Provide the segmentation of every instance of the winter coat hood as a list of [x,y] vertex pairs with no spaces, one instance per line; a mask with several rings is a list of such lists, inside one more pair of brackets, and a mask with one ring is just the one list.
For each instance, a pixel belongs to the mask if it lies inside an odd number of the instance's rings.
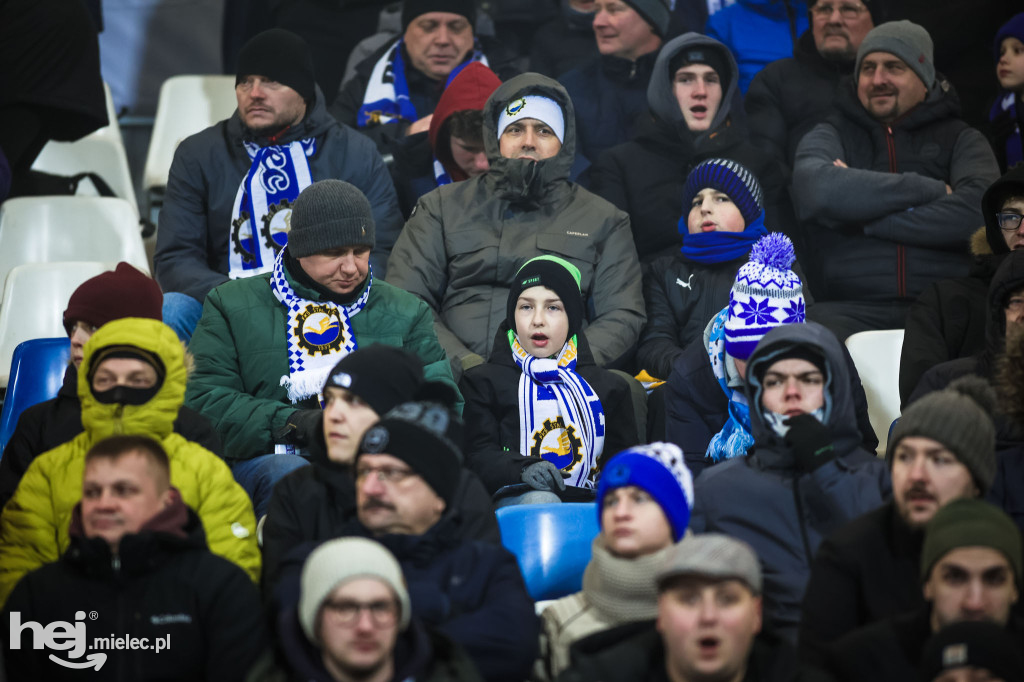
[[988,303],[989,314],[986,327],[986,352],[991,354],[991,359],[1002,353],[1005,344],[1006,330],[1005,306],[1011,294],[1015,291],[1024,288],[1024,251],[1016,251],[1006,255],[996,271],[989,286]]
[[501,81],[494,72],[480,62],[469,62],[448,85],[434,110],[428,134],[430,146],[435,156],[442,164],[453,181],[465,180],[469,176],[455,163],[450,150],[450,131],[441,129],[454,112],[466,110],[475,110],[482,111],[490,95],[501,85]]
[[1024,197],[1024,164],[1012,169],[992,184],[986,191],[982,200],[982,212],[986,224],[985,228],[988,241],[994,253],[1008,253],[1009,249],[997,223],[995,214],[1001,209],[1008,192]]

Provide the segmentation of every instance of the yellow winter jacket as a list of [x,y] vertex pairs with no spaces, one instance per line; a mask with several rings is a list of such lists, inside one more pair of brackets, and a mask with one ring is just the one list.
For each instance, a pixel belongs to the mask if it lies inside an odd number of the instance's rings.
[[[78,373],[78,393],[82,407],[83,432],[70,441],[35,458],[0,516],[0,604],[4,603],[21,576],[60,557],[69,544],[68,532],[73,507],[80,500],[85,454],[99,439],[118,434],[148,435],[161,442],[170,460],[171,483],[179,490],[185,503],[196,511],[203,525],[211,551],[241,566],[257,584],[261,567],[253,509],[247,493],[237,484],[224,461],[206,449],[173,432],[172,425],[183,402],[186,382],[183,346],[171,328],[153,319],[126,318],[109,323],[95,332],[84,348],[84,359]],[[87,377],[93,355],[101,348],[114,345],[134,346],[158,356],[166,370],[165,379],[153,399],[139,406],[100,403],[93,397]]]

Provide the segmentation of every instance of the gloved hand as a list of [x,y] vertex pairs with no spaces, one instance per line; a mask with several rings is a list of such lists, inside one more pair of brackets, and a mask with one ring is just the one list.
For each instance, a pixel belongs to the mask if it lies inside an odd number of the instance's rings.
[[797,466],[801,471],[812,472],[835,458],[836,454],[832,435],[828,427],[811,414],[801,414],[788,419],[782,422],[790,427],[785,437],[785,443],[793,449],[796,459]]
[[316,408],[296,410],[289,415],[286,426],[273,435],[276,441],[302,447],[310,445],[314,440],[318,431],[322,429],[322,411]]
[[546,491],[565,490],[565,482],[561,471],[553,464],[547,460],[543,460],[529,465],[522,471],[522,481],[536,490]]

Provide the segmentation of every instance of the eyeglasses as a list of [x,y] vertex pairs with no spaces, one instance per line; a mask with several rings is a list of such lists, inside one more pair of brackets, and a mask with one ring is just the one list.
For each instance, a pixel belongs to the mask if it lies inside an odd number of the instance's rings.
[[835,10],[838,9],[841,17],[847,20],[853,20],[858,18],[860,14],[867,10],[867,7],[848,4],[842,4],[837,7],[830,4],[817,4],[811,9],[811,13],[818,18],[830,18]]
[[333,622],[340,625],[350,626],[355,624],[364,610],[370,613],[371,620],[376,627],[388,627],[396,623],[398,608],[394,601],[376,601],[368,603],[362,603],[354,601],[345,600],[343,601],[324,601],[323,608]]
[[386,466],[382,467],[371,467],[367,466],[357,468],[355,473],[357,481],[361,481],[371,474],[376,474],[377,480],[385,483],[398,484],[416,473],[410,469],[406,469]]
[[1022,221],[1022,214],[1016,213],[1005,213],[1001,212],[995,214],[997,222],[1001,230],[1005,232],[1013,232],[1018,230]]

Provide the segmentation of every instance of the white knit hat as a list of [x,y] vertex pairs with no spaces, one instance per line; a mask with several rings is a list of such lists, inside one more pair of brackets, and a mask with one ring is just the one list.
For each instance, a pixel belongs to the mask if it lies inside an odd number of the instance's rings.
[[565,120],[561,106],[551,98],[538,95],[529,95],[515,99],[508,103],[499,116],[497,127],[497,137],[501,137],[507,127],[517,120],[526,119],[535,119],[547,124],[553,131],[560,143],[564,143]]

